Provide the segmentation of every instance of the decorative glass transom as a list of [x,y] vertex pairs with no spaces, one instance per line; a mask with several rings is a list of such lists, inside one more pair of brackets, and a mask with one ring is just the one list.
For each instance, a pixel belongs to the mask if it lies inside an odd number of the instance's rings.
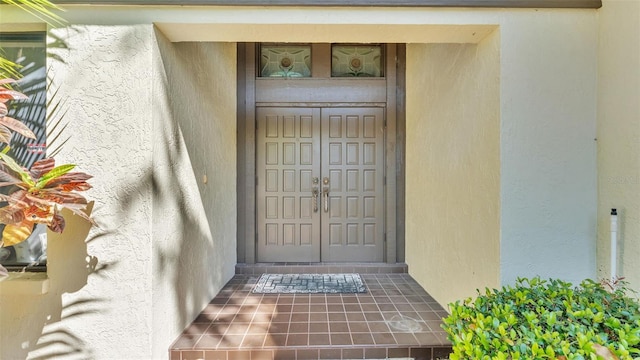
[[382,47],[379,45],[332,45],[332,77],[380,77],[384,76],[382,69]]
[[260,51],[261,55],[260,68],[260,77],[286,77],[290,78],[297,77],[311,77],[311,46],[307,45],[262,45]]

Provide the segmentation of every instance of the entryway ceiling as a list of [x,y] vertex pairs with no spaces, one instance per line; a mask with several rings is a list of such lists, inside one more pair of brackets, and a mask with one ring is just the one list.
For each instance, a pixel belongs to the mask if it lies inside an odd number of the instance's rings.
[[346,43],[351,42],[360,43],[478,43],[497,28],[497,25],[458,25],[364,24],[259,24],[219,23],[156,23],[156,25],[167,38],[173,42],[291,42]]

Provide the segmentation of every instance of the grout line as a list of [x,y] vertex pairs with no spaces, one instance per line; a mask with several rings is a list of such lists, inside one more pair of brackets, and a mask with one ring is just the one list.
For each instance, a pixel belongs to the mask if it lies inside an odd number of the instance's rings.
[[[375,274],[362,277],[363,281],[370,291],[364,294],[342,294],[335,298],[325,294],[302,295],[298,294],[291,295],[291,302],[281,303],[285,295],[279,295],[272,301],[265,303],[266,295],[251,294],[249,289],[256,279],[251,276],[243,276],[235,277],[223,288],[221,297],[226,299],[223,304],[213,304],[221,307],[217,312],[210,321],[203,323],[208,328],[196,337],[194,344],[184,351],[200,351],[195,347],[204,337],[214,325],[214,320],[226,306],[249,307],[242,310],[244,315],[250,315],[247,326],[240,336],[240,343],[234,348],[229,348],[224,352],[241,350],[243,342],[248,339],[249,329],[259,321],[268,325],[264,332],[260,328],[254,335],[264,335],[262,343],[247,350],[262,350],[269,351],[273,354],[276,350],[264,348],[270,333],[269,329],[276,314],[290,315],[284,320],[289,327],[292,323],[292,314],[306,314],[306,332],[295,334],[306,339],[306,345],[295,346],[291,348],[301,350],[310,348],[315,349],[335,347],[348,349],[359,348],[384,348],[388,352],[390,348],[402,347],[397,340],[399,334],[411,334],[411,344],[407,344],[407,348],[420,348],[421,346],[415,334],[408,332],[397,332],[390,328],[374,332],[371,327],[375,321],[388,325],[383,313],[390,312],[401,314],[409,312],[417,314],[417,319],[425,325],[422,332],[434,334],[439,345],[432,346],[448,347],[443,341],[420,315],[420,312],[432,311],[438,313],[444,310],[437,307],[430,296],[407,274],[402,274]],[[327,344],[321,344],[310,345],[311,337],[311,314],[324,313],[324,319],[318,319],[314,321],[327,324],[326,332],[315,333],[328,335]],[[329,305],[338,305],[342,308],[336,314],[344,314],[347,333],[332,332]],[[389,333],[396,344],[378,344],[373,335],[380,333]],[[354,344],[354,334],[368,333],[371,338],[372,344]],[[331,334],[349,335],[351,344],[342,345],[334,344]],[[234,314],[224,313],[233,316],[221,337],[225,336],[230,326],[239,324],[238,311]],[[287,343],[293,334],[287,330],[283,345],[274,345],[275,349],[288,348]],[[368,312],[377,313],[383,316],[381,320],[377,320],[377,316],[370,320],[364,314]],[[322,305],[327,308],[325,312],[312,311],[312,305]],[[361,319],[349,320],[347,313],[360,314]],[[278,305],[291,306],[290,310],[278,312]],[[364,322],[359,329],[352,329],[356,322]],[[386,309],[391,305],[389,310],[382,311],[381,307],[384,303]],[[294,312],[294,305],[303,308]],[[384,302],[379,303],[377,297],[381,297]],[[368,307],[370,311],[365,311],[364,306]],[[179,350],[181,359],[183,350]],[[264,312],[265,307],[271,311]],[[372,291],[379,293],[373,296]],[[220,341],[215,349],[219,349]],[[415,308],[418,304],[421,310]]]

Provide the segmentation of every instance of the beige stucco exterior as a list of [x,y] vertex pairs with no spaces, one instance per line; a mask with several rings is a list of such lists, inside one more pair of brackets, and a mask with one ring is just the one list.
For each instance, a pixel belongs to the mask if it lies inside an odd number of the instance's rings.
[[474,289],[500,286],[500,151],[499,30],[495,32],[479,44],[410,44],[407,49],[407,73],[414,75],[407,78],[407,89],[421,89],[421,91],[407,91],[407,137],[406,184],[408,196],[406,200],[407,228],[406,261],[410,266],[410,273],[440,302],[445,304],[470,295]]
[[[66,101],[67,114],[62,121],[69,122],[65,134],[71,138],[57,158],[57,162],[79,164],[81,170],[95,176],[91,182],[94,188],[86,194],[97,203],[93,213],[99,226],[93,229],[81,254],[71,263],[65,265],[65,275],[50,278],[51,288],[60,290],[43,295],[25,295],[31,302],[16,298],[2,296],[1,346],[0,358],[14,359],[31,358],[50,354],[73,352],[77,346],[85,357],[106,358],[109,352],[123,357],[132,348],[150,348],[151,336],[139,336],[151,328],[152,303],[150,273],[153,255],[151,250],[152,188],[148,173],[152,165],[152,82],[152,26],[141,26],[100,28],[79,26],[72,29],[56,31],[67,43],[71,50],[52,50],[64,57],[65,63],[48,60],[55,76],[53,87],[60,88],[57,99]],[[96,256],[94,262],[103,267],[105,276],[91,275],[86,256]],[[49,263],[67,263],[67,255],[59,253],[49,253]],[[116,346],[99,345],[106,333]],[[23,318],[10,320],[7,316],[15,311],[23,314]],[[76,276],[85,281],[74,284]],[[128,328],[134,336],[122,331]]]
[[601,279],[610,277],[610,208],[618,208],[619,235],[618,276],[624,277],[636,291],[640,291],[640,220],[640,104],[638,100],[640,96],[640,2],[629,0],[606,0],[599,13],[598,122],[597,142],[598,146],[598,275]]
[[229,43],[170,43],[159,31],[153,31],[157,49],[153,54],[154,68],[158,75],[154,77],[154,90],[153,153],[153,206],[152,245],[153,313],[152,328],[166,331],[152,331],[152,358],[166,357],[166,347],[221,289],[235,272],[236,244],[236,173],[232,169],[236,169],[236,90],[235,86],[236,68],[236,45]]
[[[169,344],[232,275],[236,257],[236,192],[235,43],[239,41],[374,42],[407,43],[406,133],[406,259],[411,273],[441,304],[475,294],[475,289],[512,283],[517,276],[559,277],[573,281],[596,276],[596,218],[599,226],[598,268],[607,268],[608,208],[615,206],[623,210],[624,273],[638,289],[638,247],[638,182],[620,185],[614,179],[638,175],[637,112],[623,96],[638,97],[638,84],[631,81],[638,62],[627,45],[638,44],[636,4],[606,1],[603,10],[499,9],[324,8],[212,7],[69,7],[64,16],[73,24],[86,24],[53,31],[64,39],[69,49],[57,50],[66,63],[52,62],[53,82],[68,101],[71,139],[58,160],[79,163],[81,170],[96,175],[89,197],[97,201],[94,213],[101,226],[92,230],[86,250],[92,264],[109,265],[97,274],[87,275],[83,253],[69,270],[87,281],[51,274],[48,294],[23,297],[0,296],[0,358],[36,357],[48,341],[41,333],[71,334],[97,359],[125,358],[133,352],[139,358],[166,358]],[[0,11],[0,22],[34,23],[38,21],[5,6]],[[67,256],[55,251],[50,254],[51,265]]]
[[[66,61],[50,61],[54,89],[60,89],[57,98],[66,100],[68,126],[64,133],[71,136],[56,160],[79,164],[80,169],[94,175],[91,183],[94,187],[87,195],[96,202],[94,216],[99,226],[93,229],[85,246],[82,238],[73,242],[77,247],[63,251],[57,249],[67,239],[52,239],[49,256],[51,268],[48,293],[1,297],[0,340],[0,359],[34,358],[59,352],[83,358],[121,359],[132,358],[164,358],[172,341],[233,275],[236,255],[235,230],[235,172],[225,169],[235,169],[235,46],[231,44],[172,44],[151,25],[133,26],[77,26],[52,32],[65,41],[69,49],[51,49]],[[103,271],[94,273],[95,264]],[[60,263],[64,265],[62,273],[58,271]]]

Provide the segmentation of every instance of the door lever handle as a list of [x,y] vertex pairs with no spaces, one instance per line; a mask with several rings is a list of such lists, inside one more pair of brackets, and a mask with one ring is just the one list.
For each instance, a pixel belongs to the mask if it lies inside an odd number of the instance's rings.
[[324,187],[323,190],[323,196],[324,200],[323,202],[324,208],[324,212],[328,212],[329,210],[329,187]]

